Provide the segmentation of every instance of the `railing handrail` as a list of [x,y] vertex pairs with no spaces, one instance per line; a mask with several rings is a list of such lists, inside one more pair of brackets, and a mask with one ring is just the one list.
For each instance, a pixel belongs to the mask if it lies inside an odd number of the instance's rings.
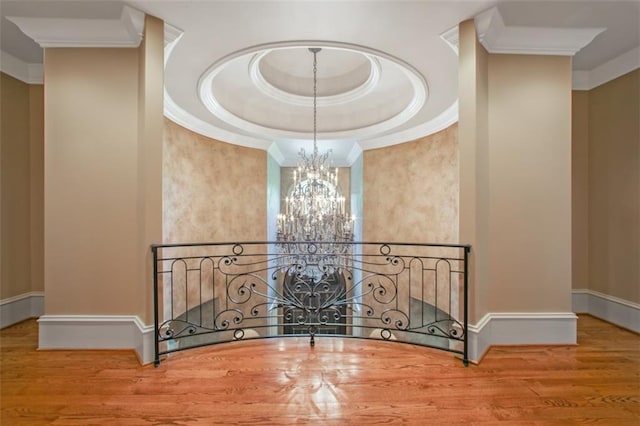
[[436,247],[463,248],[470,252],[472,246],[468,244],[440,243],[421,243],[385,241],[348,241],[340,242],[318,241],[228,241],[226,242],[198,242],[176,243],[163,243],[151,244],[151,249],[164,248],[184,247],[207,246],[244,245],[258,245],[262,244],[283,245],[308,244],[326,244],[349,245],[383,245],[406,246]]

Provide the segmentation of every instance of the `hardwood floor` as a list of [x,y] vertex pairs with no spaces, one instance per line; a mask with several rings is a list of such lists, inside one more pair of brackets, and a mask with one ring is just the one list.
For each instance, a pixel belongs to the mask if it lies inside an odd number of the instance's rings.
[[272,339],[240,342],[187,351],[167,357],[159,367],[141,366],[131,351],[37,351],[37,321],[29,320],[0,331],[1,367],[1,425],[101,425],[266,424],[277,425],[295,423],[371,425],[375,424],[464,425],[510,424],[515,425],[562,425],[573,424],[640,425],[640,336],[589,316],[580,316],[578,323],[578,346],[493,347],[478,366],[472,365],[467,368],[453,355],[424,348],[395,343],[319,337],[314,348],[309,347],[307,338]]

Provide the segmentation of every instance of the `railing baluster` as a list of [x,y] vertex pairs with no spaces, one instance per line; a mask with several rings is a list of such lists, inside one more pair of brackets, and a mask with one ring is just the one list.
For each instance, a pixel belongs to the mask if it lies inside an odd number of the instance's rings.
[[[256,337],[287,336],[303,333],[309,336],[311,345],[315,344],[319,336],[348,334],[359,337],[401,341],[461,354],[464,366],[468,365],[468,274],[470,247],[466,245],[352,242],[341,244],[317,242],[300,243],[296,248],[302,252],[282,249],[283,242],[245,242],[237,243],[168,244],[152,246],[153,261],[155,356],[154,364],[158,365],[163,355],[184,349]],[[198,295],[189,296],[190,275],[198,279]],[[184,266],[184,276],[175,273],[176,262]],[[161,298],[165,286],[172,296]],[[463,291],[460,295],[460,273],[463,280]],[[185,287],[183,291],[173,285],[182,285],[182,279]],[[169,318],[161,318],[160,308]],[[460,302],[464,305],[460,319]],[[448,295],[448,300],[438,300]]]

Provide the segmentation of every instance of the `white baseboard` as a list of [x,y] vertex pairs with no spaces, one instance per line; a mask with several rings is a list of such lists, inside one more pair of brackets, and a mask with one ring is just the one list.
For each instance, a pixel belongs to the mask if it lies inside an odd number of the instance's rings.
[[154,362],[154,353],[153,326],[147,326],[136,316],[123,316],[97,315],[93,316],[79,315],[43,315],[39,320],[39,349],[133,349],[143,364]]
[[635,303],[622,299],[587,289],[574,289],[572,292],[572,308],[575,313],[586,313],[640,334],[640,304]]
[[[154,350],[153,327],[144,325],[138,316],[67,316],[47,315],[40,318],[39,348],[44,349],[134,349],[143,364],[153,362]],[[576,344],[576,314],[571,313],[488,313],[476,324],[470,324],[469,328],[468,357],[473,362],[478,362],[491,346],[502,345]],[[573,311],[587,313],[636,332],[640,332],[640,305],[590,290],[572,290]],[[38,292],[0,301],[2,327],[42,314],[43,294]]]
[[30,318],[41,316],[44,312],[44,292],[31,292],[8,298],[0,301],[0,328],[6,327]]
[[469,325],[468,355],[471,362],[479,362],[489,348],[498,345],[573,345],[577,342],[576,326],[577,316],[573,313],[487,313],[476,325]]

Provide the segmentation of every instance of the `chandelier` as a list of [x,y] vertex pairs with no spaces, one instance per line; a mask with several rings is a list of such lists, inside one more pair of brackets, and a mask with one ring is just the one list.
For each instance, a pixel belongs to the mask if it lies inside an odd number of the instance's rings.
[[[300,161],[293,174],[293,184],[284,201],[284,205],[277,219],[277,238],[281,252],[293,254],[314,252],[320,255],[328,254],[347,253],[350,249],[350,245],[345,243],[352,242],[355,217],[349,215],[345,200],[340,191],[338,177],[338,168],[331,167],[330,160],[331,150],[320,155],[317,144],[317,54],[321,48],[308,48],[313,54],[313,152],[308,156],[303,148],[299,151]],[[321,244],[308,244],[312,242]]]

